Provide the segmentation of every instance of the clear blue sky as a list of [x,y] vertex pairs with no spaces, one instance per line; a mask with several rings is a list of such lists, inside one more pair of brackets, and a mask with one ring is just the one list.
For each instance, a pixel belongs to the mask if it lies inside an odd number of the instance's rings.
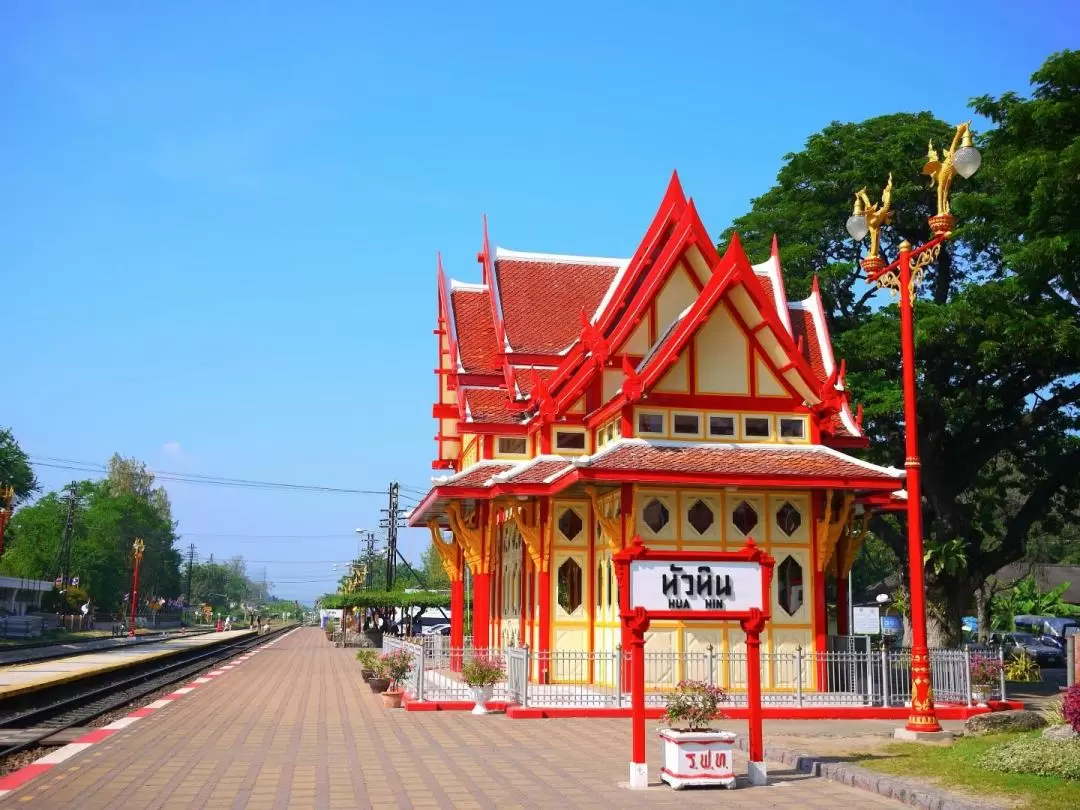
[[[620,256],[633,252],[674,167],[715,234],[771,184],[783,156],[830,121],[928,109],[950,122],[967,118],[965,103],[976,94],[1027,90],[1027,78],[1051,52],[1079,44],[1080,16],[1075,2],[990,2],[905,10],[900,4],[802,3],[298,3],[294,2],[82,3],[11,0],[0,7],[0,269],[5,372],[0,417],[31,454],[103,462],[116,450],[160,469],[381,491],[393,478],[415,489],[428,485],[433,446],[435,252],[442,250],[450,274],[476,281],[481,213],[488,213],[495,242],[514,249]],[[310,599],[334,585],[330,563],[354,555],[353,528],[375,526],[383,498],[237,490],[175,483],[168,486],[183,539],[197,544],[201,558],[242,553],[258,576],[264,564],[279,596]],[[44,486],[55,489],[77,473],[39,469]],[[426,542],[423,532],[405,532],[404,549],[414,559]]]

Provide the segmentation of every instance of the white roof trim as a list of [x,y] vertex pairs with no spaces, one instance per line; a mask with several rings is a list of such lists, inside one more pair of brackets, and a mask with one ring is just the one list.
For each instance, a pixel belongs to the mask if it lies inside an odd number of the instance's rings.
[[844,425],[853,436],[863,436],[862,432],[856,424],[850,410],[849,404],[845,401],[842,406],[840,413],[841,420]]
[[527,461],[517,463],[515,467],[509,470],[493,475],[492,480],[498,483],[503,483],[509,481],[531,467],[543,462],[561,462],[568,463],[567,459],[557,455],[549,454],[540,454]]
[[904,470],[893,467],[882,467],[820,444],[742,443],[690,442],[662,439],[620,438],[591,456],[584,456],[574,460],[579,466],[588,466],[604,455],[624,446],[643,446],[700,449],[722,452],[734,449],[756,451],[779,451],[795,453],[823,453],[851,463],[877,473],[899,478],[905,477]]
[[450,290],[453,291],[459,290],[473,292],[486,292],[488,288],[486,284],[480,283],[474,283],[464,282],[451,278],[449,279]]
[[894,498],[898,499],[907,500],[908,495],[906,489],[903,489],[895,491],[890,495]]
[[561,264],[572,264],[614,266],[623,270],[630,264],[630,259],[573,255],[565,254],[556,254],[516,251],[496,246],[495,251],[495,260],[504,259],[522,261],[534,261]]
[[[831,375],[836,368],[831,345],[826,330],[825,318],[820,293],[811,292],[810,296],[801,302],[801,309],[810,311],[814,322],[815,330],[818,340],[826,376]],[[838,391],[843,389],[838,386]]]
[[612,281],[596,309],[591,318],[591,323],[596,323],[609,304],[616,290],[620,284],[630,264],[629,259],[623,264],[619,265],[618,269]]
[[771,280],[774,301],[780,321],[785,327],[789,335],[793,335],[793,331],[784,290],[780,273],[779,263],[774,255],[765,262],[751,266],[755,274],[766,276]]

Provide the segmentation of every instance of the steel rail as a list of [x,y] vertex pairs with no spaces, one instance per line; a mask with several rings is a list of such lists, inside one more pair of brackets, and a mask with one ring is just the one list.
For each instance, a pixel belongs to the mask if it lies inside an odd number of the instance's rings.
[[[0,748],[0,759],[33,747],[44,739],[68,728],[83,725],[107,713],[169,685],[186,679],[223,661],[234,657],[244,650],[256,646],[293,629],[296,625],[289,625],[275,630],[265,635],[253,635],[207,650],[193,651],[193,655],[183,655],[183,660],[169,660],[158,666],[117,681],[53,701],[46,705],[0,719],[0,729],[19,729],[31,733],[27,738],[13,744]],[[41,690],[34,695],[45,695],[69,684],[64,684],[52,689]]]

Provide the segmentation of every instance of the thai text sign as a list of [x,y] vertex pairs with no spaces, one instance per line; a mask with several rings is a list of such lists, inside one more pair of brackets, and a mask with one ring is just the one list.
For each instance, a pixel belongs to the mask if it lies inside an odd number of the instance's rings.
[[630,565],[630,609],[640,607],[650,611],[709,611],[744,612],[754,608],[767,612],[767,606],[763,604],[762,570],[759,562],[675,562],[668,560],[631,560]]

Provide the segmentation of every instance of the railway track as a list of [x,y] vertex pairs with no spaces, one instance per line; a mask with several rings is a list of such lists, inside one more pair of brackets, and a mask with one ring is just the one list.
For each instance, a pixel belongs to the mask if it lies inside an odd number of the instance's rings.
[[[23,645],[0,649],[0,667],[18,666],[56,659],[108,651],[168,640],[172,638],[191,637],[214,632],[212,628],[206,629],[201,628],[188,631],[182,635],[178,633],[160,633],[140,635],[133,638],[123,637],[122,642],[99,646],[88,646],[106,639],[91,639],[66,642],[52,642],[43,644]],[[29,654],[24,657],[8,657],[29,649]],[[45,650],[56,650],[52,652],[33,653],[34,648]],[[79,649],[77,645],[87,645],[87,649]]]
[[178,654],[163,661],[152,661],[143,666],[112,675],[103,681],[98,677],[45,689],[26,697],[36,705],[11,712],[4,712],[4,704],[0,702],[0,760],[34,747],[48,738],[73,727],[81,727],[103,715],[180,681],[184,681],[199,673],[290,630],[294,626],[286,626],[264,635],[252,635],[221,646]]

